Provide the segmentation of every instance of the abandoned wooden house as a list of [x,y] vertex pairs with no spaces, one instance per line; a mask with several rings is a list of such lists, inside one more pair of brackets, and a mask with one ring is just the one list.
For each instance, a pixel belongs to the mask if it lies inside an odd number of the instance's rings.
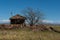
[[24,23],[26,18],[18,14],[16,15],[11,17],[10,20],[10,24],[23,24]]

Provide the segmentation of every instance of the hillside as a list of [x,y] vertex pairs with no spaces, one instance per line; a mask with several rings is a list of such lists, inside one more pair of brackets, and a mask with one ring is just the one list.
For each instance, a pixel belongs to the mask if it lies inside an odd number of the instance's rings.
[[[60,33],[58,33],[51,31],[33,31],[26,29],[13,29],[11,30],[0,30],[0,40],[60,40]],[[60,29],[60,27],[55,27],[58,29]]]

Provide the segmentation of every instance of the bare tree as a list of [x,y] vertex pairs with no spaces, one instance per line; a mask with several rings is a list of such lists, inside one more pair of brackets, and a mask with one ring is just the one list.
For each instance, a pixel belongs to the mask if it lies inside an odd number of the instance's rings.
[[39,23],[43,18],[43,14],[38,10],[32,9],[33,8],[28,8],[22,11],[22,12],[26,18],[26,22],[31,26],[32,26]]

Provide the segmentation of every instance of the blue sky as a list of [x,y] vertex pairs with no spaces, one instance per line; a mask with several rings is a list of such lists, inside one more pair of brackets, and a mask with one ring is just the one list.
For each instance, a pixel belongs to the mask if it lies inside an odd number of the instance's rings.
[[44,22],[59,23],[60,23],[60,0],[0,0],[0,21],[2,21],[3,19],[4,22],[10,18],[11,16],[10,12],[13,12],[13,15],[17,14],[21,14],[21,15],[23,14],[19,12],[22,12],[20,11],[28,7],[31,7],[37,9],[35,8],[39,8],[41,11],[41,12],[45,14],[45,18]]

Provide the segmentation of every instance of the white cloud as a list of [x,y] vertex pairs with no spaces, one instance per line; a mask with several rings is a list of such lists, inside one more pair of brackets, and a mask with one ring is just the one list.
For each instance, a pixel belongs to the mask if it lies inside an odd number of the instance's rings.
[[[51,23],[60,24],[60,21],[56,21],[50,20],[44,20],[41,22],[46,23]],[[10,23],[10,20],[0,20],[0,23]]]
[[43,20],[44,23],[54,23],[54,21],[48,20]]
[[44,20],[41,22],[46,23],[51,23],[56,24],[60,24],[60,21],[56,21],[50,20]]
[[0,23],[9,23],[11,21],[9,20],[0,20]]

